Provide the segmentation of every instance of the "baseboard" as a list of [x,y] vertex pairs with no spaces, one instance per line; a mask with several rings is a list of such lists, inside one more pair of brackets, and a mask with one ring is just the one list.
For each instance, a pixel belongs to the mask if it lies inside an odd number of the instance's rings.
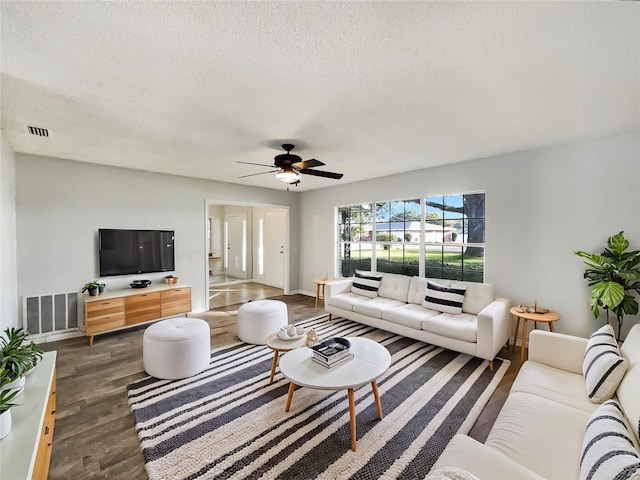
[[29,338],[33,340],[36,344],[53,342],[66,339],[80,337],[85,336],[85,333],[76,328],[72,330],[68,330],[64,332],[51,332],[35,335],[30,335]]

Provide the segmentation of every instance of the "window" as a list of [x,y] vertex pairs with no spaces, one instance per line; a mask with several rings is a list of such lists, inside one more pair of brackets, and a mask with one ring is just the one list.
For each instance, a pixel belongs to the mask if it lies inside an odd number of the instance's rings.
[[421,230],[420,215],[420,202],[417,198],[413,200],[384,202],[376,204],[376,221],[375,225],[376,233],[375,251],[376,261],[376,270],[380,272],[399,273],[407,275],[419,275],[420,243]]
[[425,246],[425,277],[483,282],[484,260],[485,201],[484,193],[473,194],[452,195],[439,197],[426,197],[425,202],[425,226],[424,230]]
[[339,253],[338,258],[340,275],[347,277],[354,275],[356,269],[367,270],[371,270],[371,256],[373,225],[373,206],[370,204],[363,204],[354,206],[339,208],[338,215]]
[[338,208],[338,275],[345,277],[352,276],[356,269],[421,276],[483,282],[484,264],[484,193],[475,193],[382,202],[342,207]]

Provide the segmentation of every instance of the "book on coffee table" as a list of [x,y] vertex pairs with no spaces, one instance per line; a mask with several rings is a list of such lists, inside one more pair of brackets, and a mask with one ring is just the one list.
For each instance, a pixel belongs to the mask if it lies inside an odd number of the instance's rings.
[[316,357],[312,357],[311,360],[316,363],[326,368],[333,368],[343,364],[353,359],[355,354],[349,352],[347,355],[330,361],[322,360]]
[[346,339],[339,337],[335,337],[311,346],[312,352],[312,360],[326,367],[330,367],[338,364],[353,358],[353,354],[350,353],[350,342]]

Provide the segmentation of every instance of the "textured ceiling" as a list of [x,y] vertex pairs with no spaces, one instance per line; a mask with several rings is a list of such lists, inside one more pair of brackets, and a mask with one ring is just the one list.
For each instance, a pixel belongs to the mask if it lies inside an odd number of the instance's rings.
[[[313,189],[406,171],[640,128],[640,4],[636,2],[197,2],[1,2],[2,129],[15,151],[279,189],[286,188],[270,174],[237,179],[263,170],[236,161],[272,164],[276,145],[286,140],[305,145],[297,154],[326,162],[324,169],[345,173],[342,181],[304,176],[299,190]],[[52,137],[44,139],[25,134],[24,124],[51,128]]]

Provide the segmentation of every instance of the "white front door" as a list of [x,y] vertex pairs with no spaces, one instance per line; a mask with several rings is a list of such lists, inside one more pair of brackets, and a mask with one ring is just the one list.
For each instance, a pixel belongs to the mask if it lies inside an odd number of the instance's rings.
[[285,250],[285,213],[282,209],[278,211],[267,211],[264,216],[264,280],[265,284],[278,288],[284,288],[284,261],[286,253]]
[[225,255],[225,273],[236,278],[247,278],[247,216],[245,212],[240,214],[234,214],[226,216],[225,225],[226,248]]

